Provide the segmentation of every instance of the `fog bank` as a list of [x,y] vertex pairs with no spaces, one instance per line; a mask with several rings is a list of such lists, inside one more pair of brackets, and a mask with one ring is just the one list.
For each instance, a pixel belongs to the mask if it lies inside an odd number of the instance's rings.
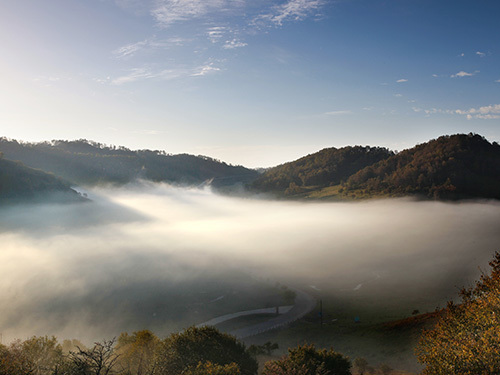
[[114,336],[125,330],[153,329],[161,336],[191,324],[199,323],[214,314],[238,306],[251,308],[260,303],[255,293],[266,290],[256,280],[278,281],[283,284],[355,293],[371,284],[387,298],[405,294],[431,295],[438,301],[453,297],[458,287],[472,283],[500,247],[500,205],[496,202],[441,203],[437,202],[416,202],[404,199],[371,201],[358,203],[316,203],[282,202],[219,196],[206,189],[183,189],[162,185],[144,184],[118,189],[104,189],[88,192],[94,202],[82,204],[24,206],[0,209],[0,331],[5,341],[41,334],[54,334],[61,338],[79,338],[90,341]]

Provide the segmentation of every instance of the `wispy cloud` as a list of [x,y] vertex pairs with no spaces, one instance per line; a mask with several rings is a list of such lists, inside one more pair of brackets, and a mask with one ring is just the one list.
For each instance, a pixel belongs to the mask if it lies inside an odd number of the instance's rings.
[[150,49],[162,49],[174,46],[181,46],[188,42],[188,39],[177,37],[172,37],[164,40],[148,39],[138,42],[129,44],[116,49],[112,53],[118,58],[126,58],[131,57],[141,50]]
[[319,9],[325,4],[325,0],[290,0],[282,4],[274,6],[269,12],[260,15],[253,21],[257,24],[264,22],[280,26],[287,21],[300,21],[312,14],[316,14]]
[[348,114],[352,114],[352,111],[348,110],[334,110],[336,111],[331,111],[324,113],[324,115],[331,116],[344,115]]
[[480,57],[484,57],[487,55],[485,53],[478,51],[477,50],[476,55],[478,55]]
[[472,76],[473,76],[480,72],[476,70],[476,71],[470,73],[463,71],[461,71],[457,73],[450,76],[452,78],[460,78]]
[[241,7],[245,2],[241,0],[157,0],[154,8],[151,13],[161,27],[168,27],[177,22],[186,21],[194,19],[199,19],[211,13],[217,13]]
[[408,79],[400,79],[395,82],[400,83],[408,82]]
[[213,63],[208,63],[203,65],[187,68],[183,67],[159,70],[154,70],[148,67],[136,68],[130,70],[129,73],[111,80],[112,85],[121,85],[143,80],[153,79],[164,80],[170,80],[191,77],[197,77],[204,76],[215,73],[222,69]]
[[221,70],[221,69],[217,67],[212,63],[210,63],[196,68],[192,70],[191,76],[203,76],[217,72]]
[[495,81],[495,82],[500,83],[500,79],[496,80]]

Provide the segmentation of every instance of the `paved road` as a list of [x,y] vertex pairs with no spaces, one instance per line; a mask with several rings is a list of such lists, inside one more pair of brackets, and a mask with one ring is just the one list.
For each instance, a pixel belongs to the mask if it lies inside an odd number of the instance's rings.
[[249,337],[281,327],[285,326],[303,317],[312,311],[317,306],[317,300],[312,296],[300,290],[292,288],[288,288],[296,293],[295,305],[287,312],[281,315],[271,319],[265,322],[232,331],[229,333],[240,339]]
[[[214,326],[221,323],[238,317],[250,315],[263,314],[272,314],[276,313],[276,307],[270,308],[263,308],[259,309],[242,311],[230,314],[223,315],[197,325],[195,327],[210,326]],[[279,306],[279,314],[283,314],[288,312],[295,306]]]

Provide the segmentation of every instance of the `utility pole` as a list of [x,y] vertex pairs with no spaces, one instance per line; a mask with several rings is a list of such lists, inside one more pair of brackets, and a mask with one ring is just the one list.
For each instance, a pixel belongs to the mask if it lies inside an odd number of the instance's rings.
[[322,301],[320,298],[320,310],[319,314],[320,318],[320,325],[323,326],[323,314]]

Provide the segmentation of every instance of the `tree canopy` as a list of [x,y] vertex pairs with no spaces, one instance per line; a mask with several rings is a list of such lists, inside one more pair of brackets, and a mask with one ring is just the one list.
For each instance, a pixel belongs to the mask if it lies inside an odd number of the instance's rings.
[[288,349],[288,355],[279,360],[266,362],[264,369],[263,375],[350,375],[351,362],[348,358],[336,352],[332,349],[317,349],[312,345],[305,345],[294,348]]

